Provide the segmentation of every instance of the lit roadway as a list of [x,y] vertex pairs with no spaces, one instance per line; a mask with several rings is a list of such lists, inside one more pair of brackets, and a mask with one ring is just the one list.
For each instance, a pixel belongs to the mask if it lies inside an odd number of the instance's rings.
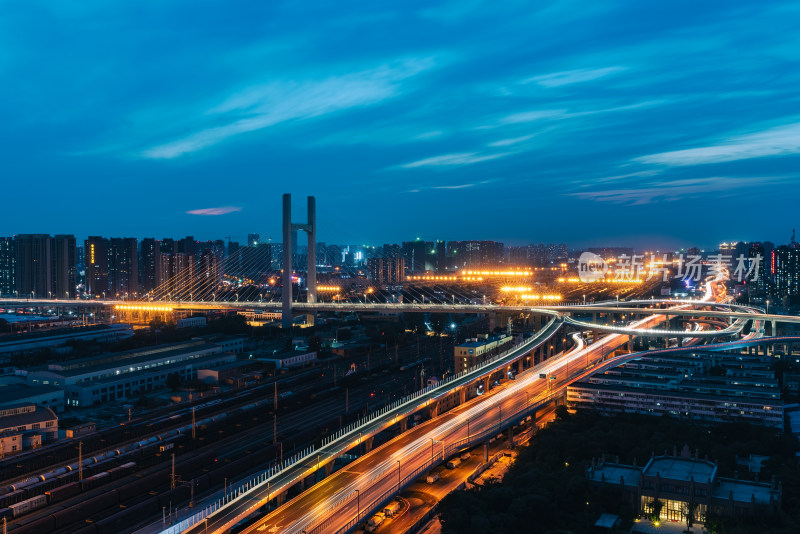
[[[570,357],[562,356],[551,358],[498,387],[404,433],[368,454],[356,460],[301,494],[244,531],[248,533],[279,532],[293,533],[308,532],[336,532],[352,524],[359,514],[364,521],[364,513],[397,491],[399,480],[403,486],[413,480],[436,463],[448,457],[473,442],[484,440],[499,430],[499,424],[516,414],[519,419],[529,406],[544,406],[542,402],[561,394],[570,378],[580,372],[587,361],[591,363],[597,362],[603,354],[627,340],[620,339],[612,342],[598,343]],[[211,531],[216,525],[211,521],[208,526]],[[540,373],[548,375],[546,379],[539,378]]]
[[[530,411],[544,406],[552,399],[563,394],[568,384],[596,371],[593,367],[605,356],[629,341],[630,337],[624,334],[611,334],[590,346],[559,355],[537,365],[492,390],[402,434],[329,476],[247,528],[246,533],[312,533],[334,533],[346,530],[365,518],[364,513],[372,509],[436,464],[470,444],[486,440],[512,420],[517,420]],[[243,517],[265,502],[266,490],[263,495],[250,495],[248,499],[232,502],[229,507],[208,518],[208,523],[199,523],[192,532],[215,531],[230,528],[232,518]],[[652,315],[630,323],[632,328],[651,328],[664,320],[664,316]],[[706,299],[714,297],[709,289]],[[312,465],[309,474],[315,470]]]
[[[647,314],[692,317],[714,317],[749,320],[753,318],[748,307],[731,304],[711,303],[702,304],[697,301],[655,300],[636,300],[631,301],[584,304],[573,304],[528,306],[486,304],[410,303],[396,303],[374,302],[361,303],[347,302],[342,303],[324,302],[311,303],[303,302],[293,302],[293,310],[299,313],[315,311],[348,312],[437,312],[470,314],[506,312],[519,313],[540,313],[548,315],[559,315],[593,313],[633,314]],[[151,302],[126,300],[40,299],[0,298],[0,306],[5,305],[23,307],[100,307],[121,306],[162,309],[162,311],[202,309],[247,309],[277,307],[280,302],[238,301],[202,301],[198,302],[180,301],[155,301]],[[635,304],[651,306],[658,303],[670,305],[686,303],[727,308],[723,310],[700,310],[653,308],[646,308],[631,306]],[[761,321],[772,321],[784,323],[800,323],[800,316],[765,314],[759,310]]]

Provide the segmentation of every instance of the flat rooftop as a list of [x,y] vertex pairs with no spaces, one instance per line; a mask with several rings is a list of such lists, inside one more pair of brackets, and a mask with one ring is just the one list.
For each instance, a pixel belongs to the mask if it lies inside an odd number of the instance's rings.
[[0,405],[6,405],[18,403],[25,399],[33,396],[49,394],[62,391],[59,387],[48,385],[42,385],[30,386],[23,384],[14,384],[0,387]]
[[754,499],[757,503],[768,504],[770,501],[770,496],[774,496],[776,503],[779,499],[779,491],[766,484],[761,484],[753,482],[747,481],[724,479],[720,478],[712,491],[713,498],[721,500],[727,500],[732,493],[734,501],[749,503]]
[[678,480],[687,482],[693,479],[699,482],[706,482],[714,477],[717,468],[711,461],[666,457],[659,458],[657,457],[651,459],[642,471],[645,476],[654,477],[657,475],[664,479]]
[[148,351],[137,356],[132,354],[125,358],[113,359],[98,357],[95,364],[90,365],[91,359],[89,359],[79,366],[52,364],[31,369],[31,372],[48,372],[67,377],[101,372],[112,369],[123,367],[129,367],[131,372],[141,364],[158,360],[164,360],[201,351],[210,350],[223,351],[218,345],[204,342],[197,342],[190,344],[184,344],[170,350]]
[[712,400],[718,402],[740,403],[756,405],[778,406],[783,408],[784,403],[780,398],[761,397],[736,396],[713,393],[705,393],[694,391],[682,390],[674,390],[663,388],[643,388],[620,385],[603,384],[591,382],[576,382],[568,386],[568,388],[580,388],[619,392],[654,396],[680,398],[688,398],[704,400]]
[[638,482],[641,475],[641,471],[638,467],[604,463],[589,470],[589,476],[590,480],[599,482],[603,480],[610,483],[619,484],[622,479],[626,486],[638,486]]

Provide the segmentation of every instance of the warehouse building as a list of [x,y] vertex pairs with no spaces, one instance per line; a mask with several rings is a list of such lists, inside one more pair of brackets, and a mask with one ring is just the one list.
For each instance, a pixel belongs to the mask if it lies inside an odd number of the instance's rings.
[[99,403],[125,399],[165,386],[170,375],[175,375],[185,381],[196,379],[198,368],[213,368],[236,361],[236,353],[242,352],[244,338],[235,336],[203,336],[187,342],[157,346],[48,365],[18,372],[25,376],[28,384],[34,386],[54,386],[63,390],[66,406],[83,407]]
[[774,358],[744,354],[710,353],[704,350],[689,354],[645,355],[591,376],[584,381],[575,383],[567,387],[567,404],[576,408],[587,408],[608,413],[635,413],[670,416],[710,422],[724,422],[741,421],[784,429],[784,406],[777,381],[770,365]]
[[18,453],[23,451],[37,448],[48,442],[58,440],[58,417],[51,409],[33,404],[23,404],[15,406],[0,407],[0,457],[10,454]]

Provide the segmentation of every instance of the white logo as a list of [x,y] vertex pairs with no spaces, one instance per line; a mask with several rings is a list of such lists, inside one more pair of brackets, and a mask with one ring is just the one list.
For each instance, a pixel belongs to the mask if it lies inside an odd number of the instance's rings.
[[580,280],[585,283],[593,282],[604,279],[608,270],[608,266],[602,257],[596,254],[589,252],[583,252],[579,259],[578,268],[578,272]]

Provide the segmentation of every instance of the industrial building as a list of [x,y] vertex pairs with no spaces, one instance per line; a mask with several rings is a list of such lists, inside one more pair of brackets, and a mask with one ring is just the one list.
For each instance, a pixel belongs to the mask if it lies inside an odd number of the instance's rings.
[[58,437],[58,416],[49,408],[26,403],[14,406],[0,407],[0,457],[26,450],[37,448],[50,441],[55,441]]
[[0,387],[0,409],[6,407],[24,404],[34,404],[40,406],[49,408],[57,413],[63,412],[65,404],[64,399],[64,389],[50,385],[44,385],[32,386],[25,384],[12,384]]
[[678,417],[701,421],[716,422],[741,421],[783,428],[784,403],[781,399],[779,386],[771,367],[774,357],[760,355],[700,351],[660,355],[644,355],[592,376],[584,381],[574,383],[567,388],[567,404],[576,408],[587,408],[610,413],[637,413]]
[[70,341],[79,340],[105,342],[114,342],[133,336],[133,326],[126,324],[115,324],[111,325],[99,324],[85,327],[74,327],[43,332],[39,332],[28,334],[21,334],[4,337],[0,344],[0,356],[7,356],[35,351],[47,348],[54,348],[64,345]]
[[244,338],[235,336],[203,336],[184,343],[164,345],[53,364],[17,372],[26,377],[27,383],[34,386],[51,385],[64,389],[66,406],[83,407],[103,402],[125,399],[165,386],[170,375],[176,375],[182,380],[194,380],[199,369],[213,368],[236,361],[236,353],[242,352]]

